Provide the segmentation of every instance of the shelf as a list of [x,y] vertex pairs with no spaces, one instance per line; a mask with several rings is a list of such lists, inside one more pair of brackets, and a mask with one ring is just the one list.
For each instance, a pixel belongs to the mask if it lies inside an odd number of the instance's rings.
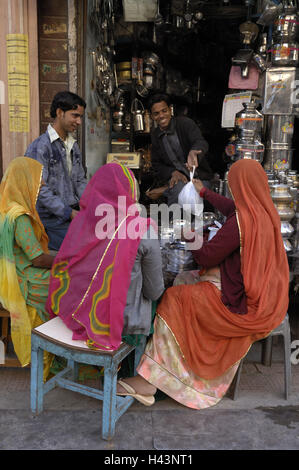
[[111,138],[118,139],[128,139],[128,140],[130,139],[130,135],[129,133],[125,131],[119,132],[114,132],[114,130],[111,134]]
[[[130,139],[130,135],[128,132],[122,131],[124,132],[112,132],[111,134],[111,138],[114,139]],[[150,136],[150,133],[140,132],[134,132],[134,138],[137,137],[141,136],[146,137]]]

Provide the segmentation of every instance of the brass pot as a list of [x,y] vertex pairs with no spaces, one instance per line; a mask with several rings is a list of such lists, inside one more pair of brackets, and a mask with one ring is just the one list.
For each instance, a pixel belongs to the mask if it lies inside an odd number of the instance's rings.
[[116,64],[116,70],[119,71],[127,70],[131,70],[131,62],[120,62]]
[[295,216],[295,212],[291,205],[293,201],[293,197],[290,192],[288,186],[283,184],[278,185],[274,186],[271,192],[271,196],[275,206],[276,207],[281,221],[289,221]]
[[287,185],[281,184],[279,184],[274,186],[272,191],[271,192],[271,196],[274,203],[280,203],[291,204],[293,199],[289,191],[289,189]]
[[288,205],[284,203],[274,203],[275,207],[276,207],[281,221],[290,221],[295,215],[295,211]]
[[117,76],[118,80],[131,80],[131,70],[122,70],[117,72]]

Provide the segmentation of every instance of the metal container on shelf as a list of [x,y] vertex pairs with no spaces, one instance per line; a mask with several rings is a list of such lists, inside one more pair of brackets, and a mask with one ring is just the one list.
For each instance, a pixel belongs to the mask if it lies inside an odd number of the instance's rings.
[[175,241],[169,245],[168,250],[168,258],[167,271],[173,273],[178,273],[183,271],[195,269],[197,265],[193,257],[192,252],[186,249],[186,242],[179,241]]
[[267,147],[271,148],[273,144],[278,145],[287,145],[291,146],[293,138],[294,128],[294,115],[270,115],[266,117],[266,133]]
[[247,103],[242,103],[243,109],[236,113],[235,120],[235,125],[238,135],[240,139],[248,140],[252,140],[259,137],[261,133],[263,125],[263,116],[256,108],[257,106],[255,102],[249,102]]
[[131,70],[124,70],[117,72],[117,75],[118,83],[130,82],[132,78],[131,74]]
[[284,38],[282,42],[276,43],[272,45],[271,50],[271,62],[273,66],[297,66],[299,59],[299,51],[298,47],[299,47],[298,43],[294,42],[284,42],[285,40]]
[[114,112],[112,117],[113,121],[112,127],[115,132],[119,132],[123,129],[124,121],[125,112],[121,109],[119,109]]
[[279,180],[273,177],[274,178],[268,179],[268,183],[270,191],[272,191],[273,190],[275,186],[279,184]]
[[116,64],[116,70],[119,71],[127,70],[131,70],[131,63],[130,61],[126,61],[124,62],[120,62]]
[[161,248],[168,244],[172,243],[174,240],[174,231],[172,227],[160,227],[159,230],[159,236],[160,246]]
[[299,182],[297,172],[296,170],[289,170],[288,174],[288,178],[292,181],[292,187],[298,188],[299,186]]
[[142,102],[136,98],[132,101],[131,108],[131,112],[133,116],[133,123],[134,131],[137,132],[144,132],[144,127],[145,129],[144,122],[144,108]]
[[275,170],[277,171],[282,170],[286,171],[291,168],[294,149],[290,149],[288,145],[283,145],[273,144],[271,148],[266,148],[265,150],[264,165],[264,169]]
[[241,139],[236,141],[235,145],[236,153],[234,157],[234,160],[245,159],[251,159],[259,161],[260,163],[263,161],[264,155],[264,146],[260,141],[256,140],[252,142],[250,141],[246,141]]
[[231,193],[229,189],[228,180],[228,171],[226,171],[224,175],[224,179],[222,180],[221,189],[222,191],[219,193],[221,194],[228,198],[232,199],[232,197]]
[[289,253],[293,251],[293,247],[291,241],[288,239],[283,239],[283,241],[284,247],[286,252]]
[[153,75],[145,74],[143,79],[144,83],[144,86],[148,89],[152,89],[154,87],[155,77]]
[[295,39],[297,35],[298,31],[298,18],[296,13],[292,13],[294,14],[285,14],[279,15],[279,16],[274,23],[273,36],[279,38],[277,37],[282,38]]
[[116,64],[116,71],[117,79],[119,84],[130,82],[131,82],[132,79],[131,62],[125,61],[127,62],[120,62]]
[[295,232],[295,230],[293,226],[292,226],[290,222],[286,221],[281,221],[281,233],[282,237],[287,239],[292,237]]
[[281,67],[272,67],[267,69],[265,73],[265,80],[264,99],[262,113],[265,115],[290,115],[297,114],[299,109],[298,105],[294,100],[294,84],[298,76],[298,69],[292,66],[286,67],[279,66]]
[[281,222],[288,222],[295,216],[295,212],[291,205],[293,198],[291,194],[287,185],[283,184],[279,184],[272,189],[271,193],[271,197],[275,206],[276,206]]

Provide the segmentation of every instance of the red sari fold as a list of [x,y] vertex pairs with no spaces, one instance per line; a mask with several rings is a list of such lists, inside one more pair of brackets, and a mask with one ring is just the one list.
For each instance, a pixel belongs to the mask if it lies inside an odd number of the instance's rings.
[[123,316],[130,280],[130,276],[140,241],[151,220],[140,217],[136,203],[137,199],[137,184],[133,174],[129,169],[117,163],[112,163],[103,166],[96,172],[88,184],[80,201],[80,211],[73,220],[52,267],[47,309],[51,316],[59,315],[67,326],[73,331],[73,339],[86,341],[92,347],[114,350],[120,346],[123,327]]
[[288,306],[289,276],[289,267],[282,239],[280,218],[271,198],[266,174],[260,164],[253,160],[240,160],[232,165],[228,175],[228,182],[235,203],[241,243],[241,269],[247,301],[248,313],[244,315],[233,314],[222,304],[220,291],[210,282],[200,282],[194,285],[182,285],[170,288],[166,291],[158,308],[158,312],[173,333],[187,363],[195,374],[204,379],[213,379],[220,376],[245,355],[253,342],[265,337],[281,323],[286,314]]

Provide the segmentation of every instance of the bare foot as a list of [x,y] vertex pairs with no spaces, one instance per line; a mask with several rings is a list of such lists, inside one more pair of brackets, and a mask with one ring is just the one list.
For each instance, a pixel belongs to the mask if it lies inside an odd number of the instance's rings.
[[[157,388],[148,382],[142,377],[138,375],[134,377],[128,377],[124,379],[122,379],[122,381],[127,383],[139,394],[147,396],[147,395],[150,396],[155,394],[157,390]],[[119,384],[117,384],[117,392],[120,393],[124,393],[127,391]]]

